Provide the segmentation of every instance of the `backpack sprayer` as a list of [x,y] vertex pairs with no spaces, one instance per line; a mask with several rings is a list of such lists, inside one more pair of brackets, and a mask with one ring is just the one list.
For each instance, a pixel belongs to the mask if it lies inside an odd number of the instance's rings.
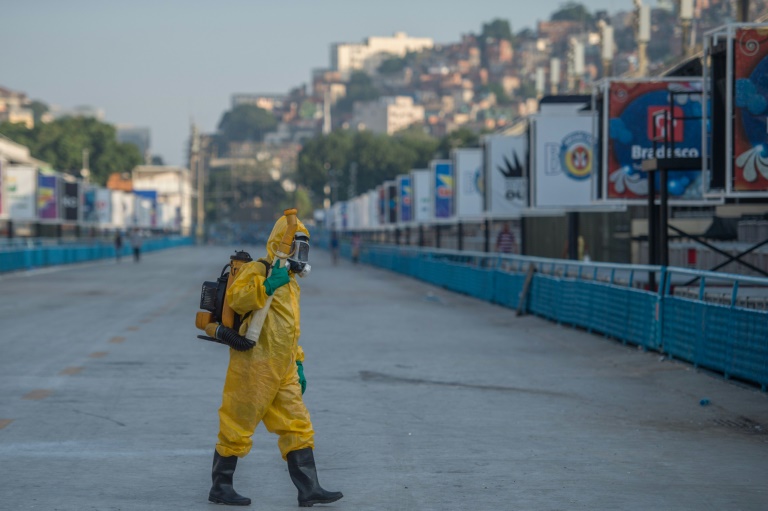
[[[230,263],[224,266],[218,279],[214,282],[204,282],[202,287],[200,308],[204,310],[196,314],[195,325],[199,330],[204,330],[207,335],[197,335],[198,338],[227,345],[238,351],[245,351],[254,348],[274,296],[269,296],[264,307],[255,312],[245,336],[239,335],[239,329],[243,319],[231,309],[226,299],[226,291],[232,283],[243,265],[254,260],[246,251],[238,251],[230,257]],[[275,251],[275,260],[273,266],[280,267],[286,265],[286,261],[292,254],[292,245],[298,226],[296,209],[286,209],[284,213],[287,223],[285,232]],[[272,269],[264,260],[258,260],[267,266],[267,277]]]

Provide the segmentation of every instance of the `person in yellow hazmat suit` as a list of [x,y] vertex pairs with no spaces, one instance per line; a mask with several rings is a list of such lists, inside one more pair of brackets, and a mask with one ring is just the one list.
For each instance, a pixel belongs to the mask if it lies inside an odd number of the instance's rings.
[[220,426],[212,470],[212,487],[208,496],[211,502],[232,505],[250,505],[250,499],[240,495],[233,489],[233,477],[238,458],[248,454],[252,445],[251,437],[260,421],[271,432],[279,435],[278,443],[283,459],[287,461],[290,476],[298,491],[299,506],[304,507],[337,501],[343,497],[342,493],[326,491],[319,484],[313,455],[314,433],[310,417],[302,398],[306,383],[303,374],[304,353],[298,342],[300,334],[300,289],[295,277],[308,274],[309,232],[297,218],[296,233],[287,266],[275,266],[277,248],[287,229],[286,216],[282,216],[275,224],[267,243],[267,261],[273,266],[268,273],[265,262],[253,261],[242,266],[225,296],[233,310],[244,318],[239,333],[245,335],[256,310],[264,308],[269,296],[273,297],[255,347],[247,351],[230,350],[230,360],[224,387],[222,405],[219,411]]

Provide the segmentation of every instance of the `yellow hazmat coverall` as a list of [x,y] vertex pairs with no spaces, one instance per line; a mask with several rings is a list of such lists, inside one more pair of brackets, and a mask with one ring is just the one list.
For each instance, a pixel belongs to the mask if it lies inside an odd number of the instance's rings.
[[[222,457],[234,456],[243,457],[248,454],[252,446],[251,438],[259,422],[263,422],[268,431],[279,435],[278,443],[283,459],[292,451],[314,446],[314,434],[309,413],[303,402],[296,363],[304,359],[303,349],[297,344],[300,334],[300,289],[295,276],[290,272],[290,282],[276,290],[257,343],[253,349],[246,351],[230,350],[230,360],[224,387],[222,405],[219,411],[220,427],[216,449]],[[253,261],[243,265],[234,281],[227,291],[226,298],[234,311],[242,316],[263,307],[268,299],[264,285],[267,271],[261,262]],[[267,244],[268,260],[274,261],[276,250],[287,226],[286,216],[282,216],[275,224]],[[245,335],[253,313],[240,326],[240,334]],[[299,220],[297,232],[310,233]]]

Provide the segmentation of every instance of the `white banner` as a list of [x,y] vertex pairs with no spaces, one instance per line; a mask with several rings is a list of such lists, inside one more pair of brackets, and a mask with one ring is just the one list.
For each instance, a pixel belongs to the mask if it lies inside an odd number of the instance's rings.
[[135,226],[142,228],[147,228],[152,227],[152,202],[148,197],[139,196],[134,194],[134,210]]
[[532,126],[535,143],[535,173],[533,186],[534,194],[533,207],[559,207],[586,206],[592,203],[592,178],[595,154],[592,133],[593,116],[589,115],[580,115],[541,115],[534,118]]
[[414,220],[417,222],[429,222],[433,219],[432,210],[432,172],[428,169],[420,169],[411,171],[412,178],[414,213]]
[[358,228],[362,229],[366,229],[370,227],[370,193],[366,193],[358,197],[359,205],[359,213],[360,215]]
[[484,207],[483,188],[483,150],[478,148],[466,148],[453,150],[453,159],[456,176],[456,217],[461,218],[478,218],[482,216]]
[[368,222],[367,227],[376,227],[379,225],[378,198],[378,193],[375,189],[371,191],[367,192],[368,202]]
[[3,202],[3,210],[6,216],[12,220],[33,220],[37,217],[36,204],[37,167],[12,167],[8,166],[5,170],[4,174],[2,198]]
[[495,216],[518,216],[523,208],[527,207],[527,143],[525,136],[499,135],[489,135],[484,138],[485,158],[484,170],[485,174],[486,197],[485,210]]

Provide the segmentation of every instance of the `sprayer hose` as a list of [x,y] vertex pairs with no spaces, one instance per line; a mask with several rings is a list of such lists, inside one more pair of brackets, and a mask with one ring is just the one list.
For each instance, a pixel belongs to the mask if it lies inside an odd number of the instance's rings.
[[256,343],[242,336],[236,331],[223,325],[219,325],[216,330],[216,338],[237,351],[246,351],[252,349]]

